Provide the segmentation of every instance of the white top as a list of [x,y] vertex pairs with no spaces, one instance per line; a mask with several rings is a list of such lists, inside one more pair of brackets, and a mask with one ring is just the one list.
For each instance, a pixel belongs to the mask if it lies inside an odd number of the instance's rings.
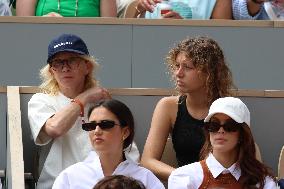
[[[48,136],[43,134],[39,135],[41,129],[47,120],[57,112],[70,103],[71,99],[67,97],[60,93],[56,96],[52,96],[47,94],[39,93],[33,95],[28,104],[28,116],[31,130],[35,143],[44,147],[41,150],[41,155],[48,154],[45,161],[37,184],[37,188],[44,189],[50,189],[55,179],[59,174],[63,170],[73,164],[84,160],[92,149],[91,144],[89,140],[88,132],[82,130],[81,125],[82,122],[81,117],[78,117],[73,127],[63,136],[59,137],[54,140]],[[138,161],[139,159],[139,152],[136,145],[133,143],[131,151],[127,150],[126,156],[130,156],[131,160]],[[86,105],[85,110],[85,115],[84,119],[87,120],[87,111],[90,105]],[[52,140],[52,144],[50,150],[44,146],[50,143]]]
[[[203,172],[202,166],[201,166],[200,162],[194,162],[196,163],[189,164],[182,167],[178,168],[172,172],[169,178],[168,183],[169,189],[198,189],[202,183],[204,177]],[[208,167],[214,178],[221,174],[225,174],[230,172],[236,179],[238,181],[241,175],[241,170],[239,166],[238,167],[236,163],[229,167],[228,169],[223,167],[215,158],[211,153],[210,153],[207,159],[206,158],[206,163]],[[276,189],[277,187],[275,182],[270,177],[266,177],[265,181],[265,185],[263,189]]]
[[[52,188],[53,189],[89,189],[93,188],[96,183],[104,177],[100,161],[99,156],[97,156],[95,152],[91,151],[87,158],[82,162],[77,163],[69,167],[60,173],[60,174],[56,179]],[[160,181],[152,172],[145,168],[140,166],[136,163],[131,160],[126,160],[121,162],[114,171],[112,175],[122,175],[129,176],[135,179],[139,180],[145,185],[147,189],[164,189],[163,185]]]

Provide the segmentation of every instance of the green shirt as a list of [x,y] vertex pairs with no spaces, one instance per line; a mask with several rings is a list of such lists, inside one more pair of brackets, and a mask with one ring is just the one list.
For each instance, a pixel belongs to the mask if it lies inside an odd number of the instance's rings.
[[[100,15],[100,0],[77,0],[78,2],[78,7],[76,12],[76,0],[38,0],[37,6],[36,9],[36,16],[42,16],[47,14],[51,12],[55,12],[65,17],[75,17],[75,12],[77,15],[77,17],[99,17]],[[59,12],[58,9],[58,3],[60,6]]]

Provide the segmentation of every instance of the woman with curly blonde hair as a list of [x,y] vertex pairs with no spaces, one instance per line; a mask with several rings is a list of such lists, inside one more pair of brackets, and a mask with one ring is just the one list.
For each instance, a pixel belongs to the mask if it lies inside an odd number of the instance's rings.
[[[51,41],[48,47],[48,54],[47,65],[42,68],[40,72],[42,83],[40,86],[41,92],[33,95],[28,104],[28,115],[31,131],[36,145],[41,145],[39,161],[43,164],[42,170],[39,170],[39,176],[37,184],[37,188],[51,188],[54,181],[61,171],[67,167],[84,159],[92,148],[86,133],[81,130],[81,125],[86,119],[86,113],[91,105],[101,100],[110,98],[110,95],[106,89],[99,87],[93,73],[96,69],[97,65],[94,60],[90,55],[87,47],[84,41],[78,36],[71,34],[63,34]],[[139,153],[135,144],[131,151],[135,160]]]
[[226,63],[222,50],[215,40],[205,37],[195,37],[186,39],[182,41],[170,51],[166,59],[167,64],[179,94],[178,96],[164,97],[158,103],[154,111],[150,130],[144,148],[141,161],[142,165],[154,172],[160,179],[167,180],[170,174],[175,168],[168,165],[160,161],[169,134],[171,134],[174,149],[175,149],[178,166],[182,166],[199,160],[199,153],[205,140],[203,131],[204,119],[207,115],[210,104],[219,97],[230,96],[230,89],[233,85],[231,72]]

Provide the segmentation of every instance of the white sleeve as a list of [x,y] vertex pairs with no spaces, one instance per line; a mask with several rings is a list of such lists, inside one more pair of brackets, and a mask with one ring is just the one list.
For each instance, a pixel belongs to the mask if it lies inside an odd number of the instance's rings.
[[130,159],[135,162],[140,162],[140,154],[137,146],[135,142],[133,142],[132,145],[128,146],[124,151],[125,151],[125,155],[127,158],[125,159]]
[[168,189],[191,189],[190,185],[189,184],[189,175],[184,174],[178,169],[177,169],[173,171],[169,177],[168,182]]
[[272,178],[268,177],[266,177],[265,180],[265,184],[263,189],[277,189],[278,188],[276,183]]
[[70,187],[69,179],[68,176],[67,172],[64,171],[63,170],[55,180],[54,185],[53,183],[52,189],[69,189]]
[[31,130],[34,140],[35,144],[40,145],[45,145],[50,142],[52,138],[42,132],[40,132],[42,128],[48,119],[53,116],[56,112],[55,108],[51,105],[52,101],[52,99],[47,97],[47,95],[39,93],[35,94],[34,94],[28,103],[28,117]]

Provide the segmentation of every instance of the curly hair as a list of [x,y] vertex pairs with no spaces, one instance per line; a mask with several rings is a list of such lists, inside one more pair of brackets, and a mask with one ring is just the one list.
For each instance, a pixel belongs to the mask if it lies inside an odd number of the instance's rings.
[[192,62],[195,68],[201,71],[207,75],[206,84],[205,82],[208,99],[208,105],[210,105],[214,100],[218,98],[227,96],[231,96],[230,89],[233,87],[232,74],[227,64],[226,64],[224,55],[222,50],[215,40],[207,37],[195,37],[193,38],[187,38],[178,43],[175,47],[170,50],[166,58],[166,63],[169,70],[172,74],[172,79],[175,80],[174,72],[175,70],[176,59],[179,53],[185,53],[187,58]]
[[[41,91],[41,92],[52,95],[57,95],[59,91],[59,86],[56,80],[52,74],[50,72],[50,66],[51,65],[47,64],[40,70],[40,77],[42,81],[41,85],[39,87]],[[85,81],[85,89],[87,89],[98,85],[98,83],[94,76],[94,74],[93,72],[97,70],[98,65],[93,57],[86,55],[77,55],[80,57],[84,59],[90,63],[91,65],[91,69],[90,73],[86,76]]]
[[[253,136],[249,127],[246,123],[243,123],[240,129],[240,133],[239,142],[238,147],[239,145],[239,151],[238,158],[237,162],[240,167],[241,171],[241,177],[240,181],[242,188],[247,189],[263,189],[265,182],[265,177],[267,176],[271,177],[275,182],[276,179],[272,172],[272,170],[268,167],[256,159],[256,153],[255,142]],[[200,160],[205,159],[209,154],[212,150],[212,146],[210,142],[210,137],[209,132],[205,129],[205,136],[206,140],[200,152]],[[259,187],[255,186],[259,183]]]

